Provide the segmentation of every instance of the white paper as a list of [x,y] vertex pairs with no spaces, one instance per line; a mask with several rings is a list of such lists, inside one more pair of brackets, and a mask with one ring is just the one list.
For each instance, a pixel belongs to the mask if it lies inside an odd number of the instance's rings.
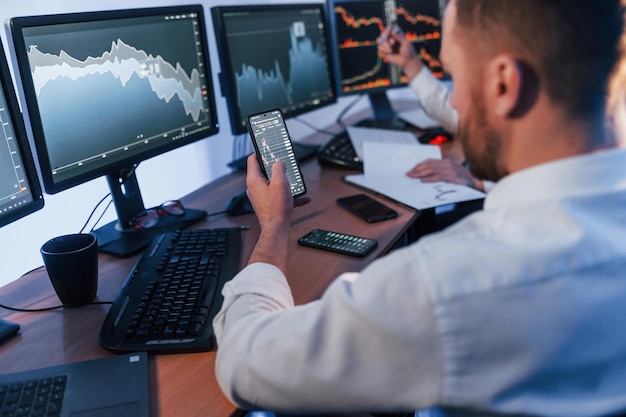
[[372,142],[365,142],[363,146],[364,175],[369,178],[388,178],[405,177],[407,172],[420,163],[428,159],[441,159],[441,151],[439,147],[435,145],[423,145],[416,142],[410,145],[402,144],[392,144]]
[[372,142],[390,144],[396,143],[405,144],[419,144],[415,135],[407,131],[386,129],[349,126],[346,130],[358,157],[362,160],[364,160],[363,151],[363,143],[368,142],[368,143]]
[[405,205],[417,209],[425,209],[458,202],[475,200],[484,198],[485,194],[472,188],[460,185],[445,182],[425,183],[405,176],[397,178],[393,180],[387,179],[376,179],[366,178],[363,174],[351,175],[345,177],[346,181],[373,191]]
[[405,205],[420,210],[465,201],[469,201],[484,198],[485,194],[471,187],[444,182],[426,183],[416,179],[407,177],[406,173],[417,164],[427,159],[441,159],[441,151],[437,145],[422,145],[416,142],[412,145],[392,143],[363,142],[364,159],[364,174],[345,176],[346,181],[373,191]]

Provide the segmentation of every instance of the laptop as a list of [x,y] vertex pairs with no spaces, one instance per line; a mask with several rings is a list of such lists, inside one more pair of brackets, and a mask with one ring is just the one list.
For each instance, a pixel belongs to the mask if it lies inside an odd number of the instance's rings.
[[[144,352],[139,352],[56,366],[30,370],[22,372],[0,375],[0,416],[13,412],[17,415],[50,415],[66,417],[149,417],[149,396],[148,355]],[[32,413],[26,414],[26,407],[34,408]]]

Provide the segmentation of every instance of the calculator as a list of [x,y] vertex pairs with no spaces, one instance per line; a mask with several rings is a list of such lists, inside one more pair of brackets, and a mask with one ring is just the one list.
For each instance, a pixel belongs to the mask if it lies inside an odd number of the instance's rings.
[[359,257],[363,257],[377,247],[378,242],[373,239],[337,232],[319,229],[314,229],[298,240],[299,244],[305,246],[321,249],[343,254]]

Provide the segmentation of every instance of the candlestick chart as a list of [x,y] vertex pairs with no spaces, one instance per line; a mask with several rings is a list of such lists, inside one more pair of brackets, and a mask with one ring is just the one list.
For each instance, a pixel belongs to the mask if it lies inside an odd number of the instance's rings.
[[441,14],[438,0],[422,0],[342,1],[338,0],[333,4],[335,35],[338,51],[338,63],[340,71],[342,93],[347,94],[404,85],[408,82],[401,70],[393,65],[384,63],[377,53],[377,40],[386,27],[397,26],[412,43],[424,62],[435,76],[441,78],[445,76],[439,58],[441,39]]

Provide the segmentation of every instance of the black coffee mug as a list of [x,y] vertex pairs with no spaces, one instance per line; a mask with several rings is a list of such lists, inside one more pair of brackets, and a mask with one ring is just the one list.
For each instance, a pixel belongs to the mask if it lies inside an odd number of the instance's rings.
[[98,280],[98,248],[96,236],[92,234],[70,234],[52,238],[41,247],[41,253],[51,282],[61,302],[66,305],[78,305],[91,303],[96,296]]

